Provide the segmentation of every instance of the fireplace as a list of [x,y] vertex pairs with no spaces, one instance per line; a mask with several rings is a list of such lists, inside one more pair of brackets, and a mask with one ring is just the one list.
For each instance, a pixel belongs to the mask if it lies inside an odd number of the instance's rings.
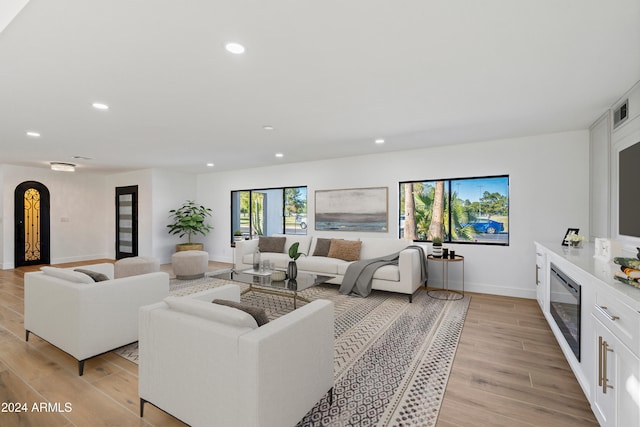
[[580,361],[581,297],[581,286],[564,273],[555,265],[551,263],[550,274],[550,312],[555,322],[578,361]]

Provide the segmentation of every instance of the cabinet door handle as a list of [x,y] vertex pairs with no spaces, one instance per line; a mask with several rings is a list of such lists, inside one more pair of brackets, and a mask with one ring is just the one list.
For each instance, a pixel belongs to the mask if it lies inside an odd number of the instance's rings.
[[602,336],[598,336],[598,341],[598,386],[602,388],[603,378],[602,364],[603,356],[602,350],[603,346],[603,340]]
[[539,274],[540,266],[536,265],[536,269],[535,273],[536,277],[536,285],[539,285],[540,283],[539,278]]
[[603,376],[602,381],[602,390],[603,394],[607,394],[607,388],[613,389],[614,387],[612,385],[608,385],[607,370],[607,359],[608,357],[607,352],[613,352],[613,349],[610,349],[607,342],[603,340],[603,344],[602,352],[603,356],[602,361],[602,371]]
[[606,306],[602,306],[596,305],[595,308],[602,314],[609,319],[609,320],[614,321],[619,319],[619,316],[612,315],[608,310]]

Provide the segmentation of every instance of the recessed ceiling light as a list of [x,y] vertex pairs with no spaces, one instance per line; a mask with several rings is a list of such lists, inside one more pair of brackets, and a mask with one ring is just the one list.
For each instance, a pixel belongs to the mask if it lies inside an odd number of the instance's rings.
[[207,163],[206,166],[209,167],[213,167],[216,165],[213,163]]
[[56,171],[70,172],[74,172],[75,171],[75,167],[76,165],[70,163],[56,162],[51,162],[50,164],[51,170]]
[[280,158],[284,157],[284,154],[282,153],[277,153],[276,152],[275,157]]
[[268,130],[269,131],[274,130],[274,127],[270,125],[264,125],[263,128],[264,130]]
[[109,108],[109,106],[103,103],[101,103],[96,102],[91,105],[96,109],[103,110],[108,110]]
[[229,52],[235,54],[241,54],[245,52],[245,47],[238,43],[233,42],[225,44],[225,49]]
[[38,132],[32,131],[27,131],[26,134],[27,136],[36,138],[41,136],[42,135]]
[[378,144],[384,144],[385,142],[385,140],[381,138],[379,138],[375,140],[375,143]]

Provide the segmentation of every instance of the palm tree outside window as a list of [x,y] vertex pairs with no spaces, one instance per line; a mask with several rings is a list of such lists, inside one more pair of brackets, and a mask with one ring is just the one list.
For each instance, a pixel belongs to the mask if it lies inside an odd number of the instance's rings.
[[399,186],[399,219],[399,237],[419,241],[432,241],[436,236],[445,242],[505,245],[509,245],[509,176],[496,176],[401,182]]

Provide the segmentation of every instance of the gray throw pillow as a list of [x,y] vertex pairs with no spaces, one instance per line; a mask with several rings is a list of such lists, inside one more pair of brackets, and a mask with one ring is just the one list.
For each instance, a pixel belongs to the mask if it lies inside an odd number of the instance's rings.
[[318,238],[316,244],[313,256],[320,256],[327,257],[330,249],[332,239],[322,238]]
[[78,268],[73,270],[87,275],[92,278],[94,282],[97,282],[110,280],[108,276],[102,273],[96,272],[89,270]]
[[258,247],[260,252],[267,252],[284,253],[284,248],[286,241],[286,237],[268,237],[262,236],[259,238]]
[[267,315],[264,309],[252,306],[239,302],[221,299],[214,299],[212,303],[226,306],[238,309],[243,311],[247,313],[252,316],[255,320],[259,327],[269,322]]

